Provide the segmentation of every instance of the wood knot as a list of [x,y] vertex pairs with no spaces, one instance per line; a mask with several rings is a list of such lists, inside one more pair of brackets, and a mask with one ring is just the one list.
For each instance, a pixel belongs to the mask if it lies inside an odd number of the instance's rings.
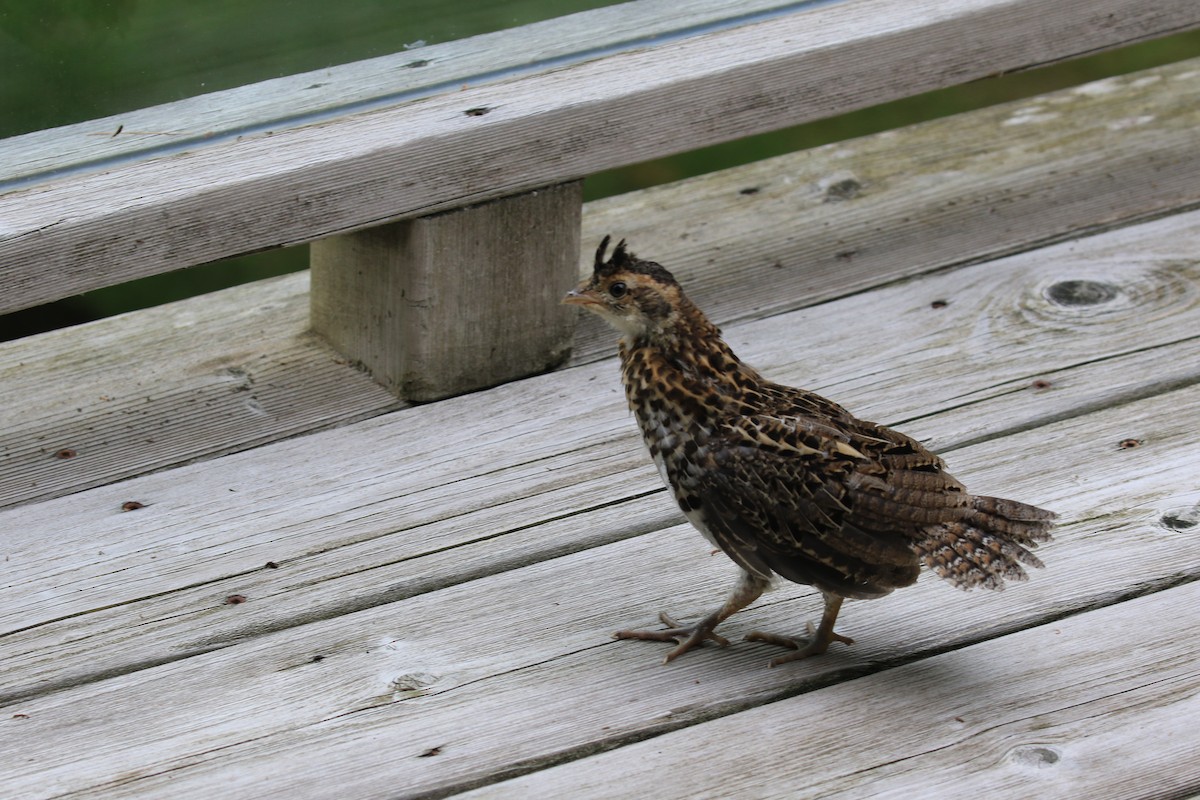
[[393,677],[389,682],[389,687],[392,693],[393,701],[402,700],[422,696],[429,693],[438,680],[438,676],[424,672],[410,672]]
[[1058,305],[1071,307],[1099,305],[1107,303],[1117,298],[1120,293],[1120,289],[1113,285],[1097,281],[1085,280],[1067,280],[1052,284],[1046,291],[1046,296],[1049,301]]
[[1044,746],[1027,746],[1017,748],[1010,753],[1012,760],[1021,765],[1036,768],[1048,768],[1058,763],[1061,759],[1060,753],[1052,748]]
[[1200,524],[1200,504],[1187,507],[1182,507],[1171,509],[1165,512],[1160,520],[1162,526],[1170,530],[1177,531],[1190,530]]
[[823,203],[840,202],[855,199],[863,190],[863,184],[856,176],[847,171],[839,171],[819,181],[818,186],[823,195]]

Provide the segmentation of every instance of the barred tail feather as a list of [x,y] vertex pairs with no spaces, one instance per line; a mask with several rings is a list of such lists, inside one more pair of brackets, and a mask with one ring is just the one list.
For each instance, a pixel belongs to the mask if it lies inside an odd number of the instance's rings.
[[926,536],[913,544],[923,564],[959,588],[970,589],[981,587],[1002,591],[1006,581],[1023,581],[1029,577],[1022,565],[1041,568],[1043,564],[1031,551],[1040,542],[1050,541],[1055,513],[1026,504],[1001,498],[975,496],[962,519],[931,526],[925,530]]

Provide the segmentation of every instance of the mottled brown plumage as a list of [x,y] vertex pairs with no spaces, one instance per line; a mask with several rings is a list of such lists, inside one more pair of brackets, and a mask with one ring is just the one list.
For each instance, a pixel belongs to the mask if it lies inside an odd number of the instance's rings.
[[743,570],[740,581],[722,607],[692,626],[682,626],[662,614],[667,630],[617,632],[618,637],[678,642],[668,661],[706,640],[728,643],[714,632],[716,625],[757,598],[775,575],[820,589],[827,605],[819,628],[805,641],[755,632],[746,638],[797,649],[771,665],[823,652],[832,641],[851,642],[832,630],[843,598],[876,598],[915,582],[922,563],[960,588],[1002,588],[1006,580],[1025,580],[1023,565],[1042,566],[1030,550],[1049,538],[1054,513],[1015,501],[972,495],[946,471],[942,460],[905,434],[856,418],[839,405],[810,392],[773,383],[739,360],[700,310],[690,302],[673,276],[660,265],[637,259],[621,242],[606,261],[607,236],[597,252],[593,277],[563,299],[598,314],[622,333],[619,347],[625,391],[653,460],[689,521]]

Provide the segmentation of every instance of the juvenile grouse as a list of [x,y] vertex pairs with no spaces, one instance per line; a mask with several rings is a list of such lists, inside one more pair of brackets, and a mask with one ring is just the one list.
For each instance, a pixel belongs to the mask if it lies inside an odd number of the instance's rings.
[[1013,500],[973,495],[946,471],[942,460],[910,437],[880,425],[859,420],[837,404],[808,391],[772,383],[736,357],[713,324],[688,300],[675,278],[659,264],[638,259],[620,242],[607,261],[608,236],[597,249],[593,276],[563,299],[597,314],[621,333],[619,352],[626,395],[656,466],[689,521],[741,568],[740,581],[721,607],[692,626],[684,626],[661,614],[666,630],[616,632],[616,638],[676,642],[666,662],[707,640],[727,645],[715,626],[759,597],[775,575],[820,589],[826,606],[819,627],[804,640],[753,632],[745,638],[795,649],[771,665],[825,652],[831,641],[852,642],[832,630],[843,598],[877,598],[915,582],[922,563],[960,588],[1002,588],[1005,581],[1027,579],[1022,565],[1042,566],[1030,549],[1049,539],[1054,513]]

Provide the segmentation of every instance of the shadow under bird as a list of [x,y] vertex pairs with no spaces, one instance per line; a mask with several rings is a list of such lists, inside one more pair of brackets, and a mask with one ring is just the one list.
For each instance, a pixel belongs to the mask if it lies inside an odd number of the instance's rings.
[[1005,582],[1028,578],[1022,565],[1043,566],[1031,550],[1049,538],[1056,514],[1021,502],[972,494],[945,470],[944,461],[913,439],[886,427],[858,419],[837,404],[811,392],[770,382],[735,356],[714,324],[688,299],[673,275],[659,264],[639,259],[621,241],[606,261],[609,237],[597,249],[593,276],[562,299],[598,315],[620,332],[619,352],[625,393],[655,464],[690,523],[740,567],[740,580],[722,606],[693,625],[682,625],[661,613],[664,630],[617,631],[616,638],[674,642],[668,662],[705,641],[729,644],[714,628],[759,597],[775,576],[820,589],[826,605],[819,626],[803,639],[753,632],[745,638],[795,650],[772,661],[771,666],[825,652],[832,641],[852,643],[833,629],[843,598],[877,598],[915,582],[922,564],[960,588],[1002,589]]

